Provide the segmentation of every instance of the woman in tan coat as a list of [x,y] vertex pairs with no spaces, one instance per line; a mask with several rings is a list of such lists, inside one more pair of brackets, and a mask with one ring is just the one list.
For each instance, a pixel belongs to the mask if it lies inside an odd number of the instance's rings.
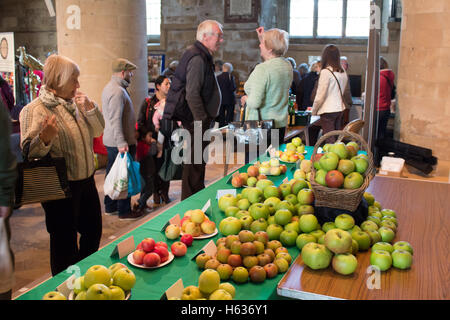
[[[66,57],[58,55],[51,55],[46,61],[44,67],[44,80],[40,92],[39,97],[23,108],[20,114],[21,134],[21,146],[29,145],[29,158],[41,158],[49,154],[53,157],[64,157],[66,162],[69,185],[72,196],[69,198],[42,203],[46,218],[46,226],[50,236],[50,251],[51,269],[53,275],[63,271],[68,267],[98,250],[102,232],[101,206],[94,178],[94,170],[93,138],[101,135],[104,127],[103,117],[96,104],[80,91],[78,79],[80,73],[79,68],[73,61]],[[77,233],[80,233],[80,242],[78,247]]]

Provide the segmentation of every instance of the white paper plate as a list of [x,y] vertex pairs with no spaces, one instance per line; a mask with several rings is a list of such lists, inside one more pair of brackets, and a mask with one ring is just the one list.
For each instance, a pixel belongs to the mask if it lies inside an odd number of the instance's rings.
[[132,265],[139,268],[148,269],[155,269],[163,267],[170,263],[174,259],[174,255],[169,251],[169,256],[168,260],[163,263],[162,263],[157,266],[153,267],[149,267],[135,263],[133,256],[133,252],[128,255],[127,257],[127,261]]
[[[192,238],[194,239],[205,239],[213,237],[218,234],[218,230],[217,227],[216,227],[214,232],[211,234],[203,234],[199,236],[195,237]],[[181,232],[181,236],[185,234],[184,232]]]
[[[69,293],[68,301],[69,300],[75,300],[76,295],[75,294],[73,290]],[[125,292],[126,296],[125,295],[125,300],[129,300],[131,296],[131,291]]]

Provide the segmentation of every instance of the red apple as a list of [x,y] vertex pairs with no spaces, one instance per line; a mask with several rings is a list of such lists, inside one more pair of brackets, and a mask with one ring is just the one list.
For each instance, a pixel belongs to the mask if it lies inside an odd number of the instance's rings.
[[189,234],[183,234],[183,235],[180,240],[182,242],[187,246],[191,246],[193,242],[193,236]]
[[160,241],[156,243],[155,242],[155,247],[158,246],[162,246],[166,248],[167,250],[168,248],[168,247],[167,243],[163,242],[164,241]]
[[155,244],[155,240],[151,238],[145,238],[141,243],[142,247],[142,251],[143,250],[147,253],[152,252],[154,250]]
[[153,267],[157,266],[161,263],[161,259],[159,255],[157,253],[151,252],[152,253],[148,253],[144,256],[143,263],[146,267]]
[[136,264],[143,264],[144,257],[146,254],[146,252],[140,249],[134,251],[133,255],[133,259]]
[[271,278],[275,277],[278,273],[278,268],[274,263],[271,263],[264,265],[264,267],[263,267],[266,272],[267,276],[267,278]]
[[136,250],[143,250],[142,247],[142,241],[141,244],[140,242],[136,248]]
[[283,164],[284,165],[280,165],[281,173],[284,174],[285,174],[287,170],[287,166]]
[[233,177],[231,183],[233,187],[238,188],[242,187],[243,186],[243,182],[242,178],[238,175]]
[[153,252],[159,255],[161,259],[161,263],[163,263],[168,260],[169,257],[169,253],[167,248],[160,246],[156,246]]
[[328,172],[327,173],[325,177],[325,181],[328,187],[334,188],[338,188],[342,186],[344,182],[344,177],[342,173],[340,171],[336,170],[332,170]]
[[180,257],[185,255],[187,251],[187,247],[183,242],[179,241],[175,242],[171,245],[171,251],[175,257]]
[[226,262],[234,268],[238,267],[242,265],[242,257],[240,255],[236,254],[231,254],[228,258]]

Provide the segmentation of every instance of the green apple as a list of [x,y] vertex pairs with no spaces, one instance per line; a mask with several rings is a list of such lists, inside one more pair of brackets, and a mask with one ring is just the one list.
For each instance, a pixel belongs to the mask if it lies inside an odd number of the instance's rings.
[[279,188],[280,192],[283,198],[283,199],[288,195],[292,193],[292,186],[288,183],[284,183],[279,186]]
[[382,241],[385,242],[391,243],[395,237],[395,233],[392,229],[385,227],[381,227],[377,230],[380,234]]
[[327,186],[325,179],[327,173],[328,172],[322,169],[321,169],[316,172],[314,180],[315,180],[315,182],[323,186]]
[[302,205],[306,204],[307,205],[312,205],[312,204],[314,201],[314,194],[312,190],[310,189],[303,189],[301,190],[300,190],[297,196],[298,202]]
[[369,192],[364,192],[364,195],[363,196],[367,202],[369,206],[373,206],[375,199],[373,195]]
[[74,286],[73,290],[75,294],[79,294],[82,291],[88,290],[87,289],[84,284],[84,276],[80,276],[82,277],[78,277],[74,282]]
[[110,300],[125,300],[125,294],[124,290],[120,287],[118,286],[114,286],[114,285],[109,287],[111,295],[110,298]]
[[274,224],[276,224],[274,215],[271,215],[267,220],[267,221],[269,225]]
[[276,224],[283,226],[287,224],[291,221],[292,217],[292,214],[290,210],[284,209],[280,209],[278,210],[277,210],[274,216],[275,216],[275,220]]
[[367,219],[368,221],[372,221],[375,222],[379,227],[381,223],[381,219],[375,216],[368,216]]
[[251,216],[247,215],[244,216],[240,218],[239,219],[241,223],[241,228],[245,230],[250,230],[251,224],[252,224],[254,220]]
[[[382,219],[382,215],[380,211],[379,211],[377,207],[371,206],[370,208],[369,206],[369,211],[368,216],[373,216],[379,218],[381,221]],[[374,210],[372,209],[371,211],[371,208],[375,208],[378,210]]]
[[376,230],[378,230],[378,226],[375,222],[367,220],[360,225],[360,226],[363,231]]
[[271,215],[273,215],[276,211],[276,207],[279,202],[281,202],[281,200],[279,198],[275,197],[269,197],[271,198],[267,198],[264,202],[265,205],[268,206]]
[[273,197],[280,198],[281,196],[281,194],[278,188],[279,187],[273,186],[268,186],[263,190],[264,198],[267,199]]
[[269,165],[272,167],[278,167],[280,164],[279,160],[276,158],[271,158],[269,162]]
[[249,210],[248,210],[251,216],[254,220],[257,220],[261,218],[267,219],[269,217],[270,213],[269,207],[261,203],[255,203],[250,206]]
[[305,214],[300,217],[299,222],[300,230],[305,233],[309,233],[310,232],[318,229],[318,221],[316,217],[312,214]]
[[342,254],[338,254],[333,257],[332,262],[332,266],[335,271],[340,274],[345,275],[349,275],[355,272],[356,269],[358,265],[356,257],[353,254],[349,253],[344,253]]
[[353,161],[346,159],[341,159],[338,164],[337,170],[339,171],[345,176],[349,174],[354,171],[355,171],[355,166]]
[[326,247],[334,253],[338,254],[341,253],[345,253],[349,252],[352,246],[352,239],[351,235],[347,232],[339,229],[330,229],[325,235],[324,239]]
[[[297,196],[293,194],[290,194],[285,197],[285,201],[287,201],[291,203],[291,204],[295,206],[297,204],[298,204]],[[298,211],[295,208],[294,212]]]
[[286,146],[286,150],[289,150],[296,151],[296,147],[297,149],[296,145],[295,145],[291,142],[289,143],[287,143]]
[[[391,216],[383,216],[381,217],[381,221],[382,221],[386,220],[391,221],[397,226],[398,226],[398,222],[396,218]],[[381,216],[381,211],[380,214]]]
[[304,263],[313,270],[324,269],[328,267],[331,261],[332,257],[332,252],[324,245],[312,242],[311,242],[304,245],[301,251],[301,256]]
[[330,230],[333,229],[337,228],[334,222],[325,222],[322,227],[322,229],[325,233]]
[[327,234],[325,234],[321,235],[317,240],[317,243],[322,244],[324,245],[325,243],[325,235]]
[[350,229],[346,231],[349,231],[351,233],[354,231],[362,231],[360,227],[357,225],[354,226]]
[[293,178],[297,180],[305,179],[306,177],[306,173],[301,169],[296,169],[296,171],[294,173]]
[[75,300],[86,300],[86,294],[87,292],[88,291],[84,290],[82,291],[77,294],[76,293]]
[[344,189],[356,189],[360,188],[364,181],[364,179],[362,175],[360,173],[356,172],[353,172],[349,174],[344,178]]
[[372,251],[381,250],[388,251],[386,252],[392,253],[394,251],[394,247],[389,243],[385,242],[378,242],[374,244],[371,249]]
[[[250,203],[248,199],[240,199],[237,203],[237,207],[241,210],[248,210],[251,204]],[[233,208],[235,208],[234,206]]]
[[305,151],[305,145],[299,145],[301,146],[297,146],[296,152],[300,154],[303,154]]
[[324,152],[329,152],[332,145],[331,143],[327,143],[322,147],[324,148],[322,148]]
[[339,214],[335,219],[335,223],[336,227],[343,230],[347,230],[351,229],[355,225],[355,221],[353,217],[351,215],[347,214]]
[[318,239],[323,235],[325,235],[325,232],[323,230],[319,229],[317,230],[311,231],[309,234],[314,236],[317,240]]
[[359,250],[359,246],[358,242],[354,239],[352,239],[352,246],[350,254],[351,252],[354,256],[355,255],[357,254]]
[[402,270],[410,268],[412,264],[412,255],[409,251],[403,250],[394,250],[391,255],[392,256],[393,264],[394,267]]
[[293,138],[291,142],[297,147],[302,145],[302,141],[301,138],[297,137]]
[[298,236],[296,240],[296,245],[299,250],[303,250],[301,249],[308,243],[313,242],[311,243],[316,243],[317,241],[317,239],[314,235],[304,233],[299,235]]
[[109,269],[102,265],[94,265],[89,268],[86,272],[84,276],[84,284],[86,288],[90,288],[92,285],[97,284],[103,284],[107,286],[111,285],[111,272]]
[[385,219],[380,222],[380,226],[382,227],[386,227],[392,229],[395,233],[397,230],[396,224],[392,221]]
[[358,155],[359,156],[352,157],[351,160],[352,161],[354,162],[356,171],[357,172],[361,174],[365,173],[366,169],[367,170],[369,163],[365,158]]
[[358,143],[354,141],[351,141],[347,143],[346,146],[351,146],[357,151],[359,151],[359,147]]
[[329,149],[329,151],[334,153],[338,155],[340,159],[347,159],[348,155],[348,152],[344,143],[340,142],[333,144]]
[[395,250],[402,250],[409,251],[413,256],[413,247],[408,242],[404,241],[397,241],[393,246]]
[[299,205],[297,209],[297,213],[299,217],[300,216],[306,214],[314,214],[314,207],[310,205]]
[[45,294],[42,299],[45,300],[67,300],[67,298],[61,293],[57,291],[50,291]]
[[369,234],[369,235],[371,239],[371,245],[372,245],[378,242],[381,242],[381,236],[377,230],[367,230],[366,233]]
[[339,156],[335,153],[331,152],[327,152],[320,158],[319,162],[321,169],[322,169],[328,172],[329,171],[334,170],[337,168],[339,160]]
[[[239,212],[240,209],[237,207],[230,207],[226,208],[225,212],[225,216],[228,217],[234,217],[237,212]],[[240,201],[245,200],[249,201],[246,199],[242,199]]]
[[111,289],[105,285],[103,284],[98,283],[90,286],[86,293],[86,300],[110,300],[111,298]]
[[211,269],[207,269],[201,273],[198,279],[198,287],[202,293],[210,294],[219,288],[220,282],[220,277],[219,273],[215,270]]
[[236,197],[231,194],[226,194],[221,197],[220,198],[218,202],[219,209],[224,212],[225,212],[226,209],[231,206],[236,207],[237,207],[237,201]]
[[247,197],[251,204],[257,203],[261,203],[264,199],[263,195],[263,191],[261,189],[254,187],[250,188],[248,188]]
[[125,291],[127,291],[131,290],[134,285],[135,285],[136,279],[135,275],[131,270],[127,268],[123,268],[115,272],[114,276],[113,277],[113,285],[121,288]]
[[297,195],[298,195],[299,191],[303,189],[307,189],[308,187],[308,185],[305,179],[297,179],[292,186],[292,194]]
[[292,230],[298,233],[300,233],[301,230],[300,229],[299,222],[297,221],[293,221],[284,226],[284,230]]
[[268,235],[269,239],[269,241],[274,240],[279,240],[281,232],[285,231],[284,230],[283,227],[277,224],[271,224],[267,227],[266,231]]
[[254,233],[261,231],[266,231],[268,226],[268,224],[267,222],[263,217],[252,222],[251,227],[250,225],[250,230]]
[[382,250],[376,250],[371,252],[370,259],[370,264],[374,266],[377,266],[380,270],[381,271],[387,271],[392,265],[392,258],[389,252]]
[[298,234],[296,231],[292,230],[284,230],[280,235],[280,242],[284,245],[282,246],[289,247],[293,246],[296,244],[296,240],[298,236]]
[[234,216],[235,218],[240,219],[245,216],[250,216],[250,213],[248,211],[244,210],[239,210]]
[[295,206],[293,205],[289,202],[285,200],[281,200],[276,206],[276,211],[281,210],[283,209],[288,210],[293,214],[297,213],[296,212]]
[[268,179],[259,179],[256,184],[256,188],[261,189],[259,190],[264,191],[265,188],[269,186],[273,186],[274,185],[273,181],[272,181]]
[[249,177],[247,180],[247,186],[250,187],[255,187],[257,182],[258,181],[256,177]]
[[219,227],[219,231],[225,236],[236,234],[241,230],[241,223],[239,219],[235,217],[227,217],[220,222]]
[[112,264],[108,269],[110,270],[111,277],[113,277],[116,271],[117,271],[123,268],[127,268],[127,266],[125,264],[121,263],[116,263]]

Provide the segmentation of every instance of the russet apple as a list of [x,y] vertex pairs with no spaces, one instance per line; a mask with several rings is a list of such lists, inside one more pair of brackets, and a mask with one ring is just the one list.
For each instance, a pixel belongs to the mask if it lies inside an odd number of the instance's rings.
[[219,265],[222,264],[215,258],[213,258],[206,261],[205,265],[205,269],[211,269],[216,270]]
[[209,254],[205,253],[202,253],[196,257],[196,263],[199,269],[204,269],[205,267],[206,262],[212,258]]
[[252,256],[256,254],[256,249],[255,245],[251,242],[244,242],[246,243],[242,243],[241,247],[240,254],[242,257],[248,256]]
[[226,264],[221,264],[218,266],[217,266],[216,270],[219,274],[220,278],[220,280],[226,280],[230,279],[231,275],[232,275],[233,269],[231,265],[224,263]]
[[238,254],[232,254],[228,257],[227,262],[227,264],[231,265],[234,268],[238,267],[242,265],[242,257]]
[[253,282],[257,283],[265,281],[266,277],[267,277],[266,272],[264,268],[260,266],[253,266],[249,271],[250,280]]
[[248,167],[247,172],[249,177],[257,177],[259,174],[259,169],[255,166],[252,165]]
[[264,267],[263,267],[266,273],[268,279],[273,278],[278,275],[278,268],[274,263],[271,263],[264,265]]
[[248,269],[252,268],[253,266],[258,265],[259,261],[257,257],[255,256],[245,256],[242,263],[244,267],[246,267]]
[[275,259],[273,263],[274,264],[277,266],[278,270],[279,273],[283,273],[287,271],[289,269],[289,265],[287,261],[286,260],[282,258],[277,258],[279,259]]
[[255,247],[256,253],[255,251],[256,256],[258,254],[264,253],[265,247],[264,243],[263,243],[259,241],[255,240],[253,243],[253,244]]
[[272,257],[265,253],[262,253],[257,256],[259,266],[263,266],[267,264],[272,262]]
[[271,260],[269,261],[272,262],[273,262],[275,258],[275,254],[273,250],[268,248],[266,249],[265,249],[263,253],[269,256]]
[[282,247],[282,243],[280,241],[276,240],[272,240],[268,242],[267,247],[269,249],[273,250],[273,252],[275,252],[277,248]]
[[242,178],[238,175],[237,175],[233,177],[231,181],[232,186],[236,188],[241,188],[244,184]]

